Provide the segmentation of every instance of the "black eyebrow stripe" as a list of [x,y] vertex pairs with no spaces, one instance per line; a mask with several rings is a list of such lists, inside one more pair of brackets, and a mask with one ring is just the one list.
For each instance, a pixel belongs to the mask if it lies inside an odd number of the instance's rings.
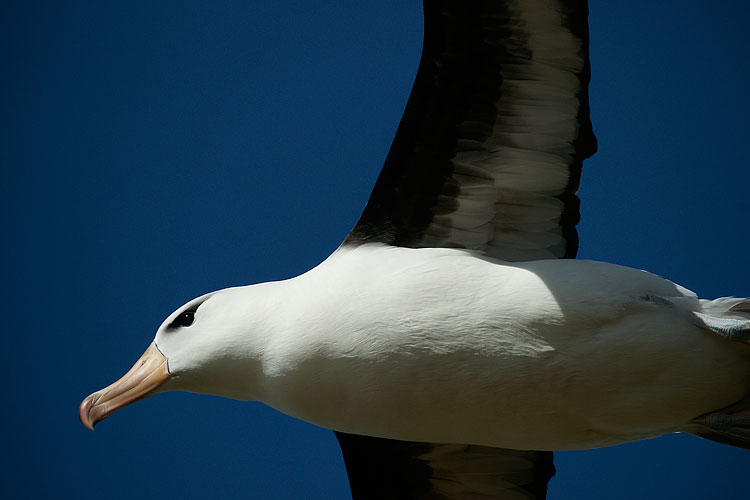
[[195,314],[200,306],[204,303],[206,299],[194,305],[179,312],[171,322],[167,325],[166,330],[173,330],[179,328],[179,325],[175,325],[175,323],[183,314],[187,313],[191,313]]

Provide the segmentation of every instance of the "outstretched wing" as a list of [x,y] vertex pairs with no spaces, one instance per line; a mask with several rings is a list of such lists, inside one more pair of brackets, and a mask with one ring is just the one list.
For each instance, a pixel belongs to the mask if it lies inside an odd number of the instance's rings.
[[[480,250],[493,257],[510,261],[575,257],[579,243],[575,227],[580,217],[577,192],[583,160],[596,152],[596,142],[589,116],[587,84],[589,79],[587,7],[586,0],[425,0],[425,42],[415,83],[395,138],[365,210],[343,245],[377,242],[405,247],[454,247]],[[456,498],[543,499],[554,471],[552,452],[517,451],[469,445],[406,442],[338,433],[354,499],[452,499]]]
[[555,474],[552,452],[519,451],[470,445],[437,444],[408,442],[362,436],[336,432],[344,456],[353,498],[357,500],[394,499],[400,500],[423,499],[437,500],[474,499],[532,500],[545,498],[548,480]]
[[424,2],[425,29],[423,51],[415,83],[386,161],[363,213],[343,245],[377,242],[406,247],[454,247],[480,250],[493,257],[511,261],[574,257],[578,246],[579,201],[576,196],[583,160],[596,152],[596,142],[590,122],[587,87],[589,80],[587,6],[586,0],[524,0],[476,1],[430,0]]

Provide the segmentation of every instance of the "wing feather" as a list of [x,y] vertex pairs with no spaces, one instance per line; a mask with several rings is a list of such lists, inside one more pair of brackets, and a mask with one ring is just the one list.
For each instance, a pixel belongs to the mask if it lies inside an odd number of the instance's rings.
[[425,43],[415,83],[385,165],[359,221],[343,244],[351,245],[372,242],[411,247],[459,247],[473,249],[504,260],[574,257],[579,243],[575,227],[579,219],[577,191],[582,160],[595,152],[596,144],[589,117],[587,85],[589,80],[587,6],[586,1],[520,0],[463,2],[444,0],[425,2]]
[[352,494],[354,500],[385,499],[412,500],[494,499],[513,500],[539,500],[546,498],[547,484],[555,472],[552,452],[519,451],[473,445],[443,444],[408,442],[336,432],[344,457]]

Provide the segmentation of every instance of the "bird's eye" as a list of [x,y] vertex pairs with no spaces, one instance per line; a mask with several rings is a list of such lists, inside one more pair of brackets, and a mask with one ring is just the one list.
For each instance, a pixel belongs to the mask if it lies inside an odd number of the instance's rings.
[[181,327],[187,327],[193,324],[195,317],[195,311],[185,311],[177,316],[170,324],[169,326],[174,328]]

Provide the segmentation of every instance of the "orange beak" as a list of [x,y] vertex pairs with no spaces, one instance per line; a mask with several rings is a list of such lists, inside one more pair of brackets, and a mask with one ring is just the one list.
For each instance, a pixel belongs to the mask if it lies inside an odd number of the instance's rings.
[[94,425],[119,409],[141,399],[145,398],[153,394],[155,390],[170,378],[167,360],[153,342],[130,370],[119,380],[107,387],[90,395],[83,400],[79,408],[79,417],[83,425],[93,430]]

